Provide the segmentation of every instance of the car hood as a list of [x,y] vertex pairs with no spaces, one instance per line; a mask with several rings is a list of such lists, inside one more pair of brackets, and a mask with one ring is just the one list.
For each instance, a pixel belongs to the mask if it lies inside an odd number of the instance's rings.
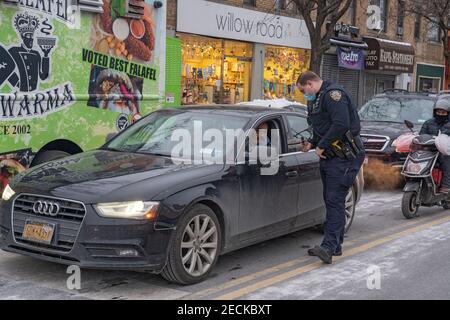
[[391,139],[395,139],[399,136],[404,133],[409,132],[409,129],[402,123],[378,122],[365,121],[361,121],[361,134],[363,135],[367,134],[368,135],[378,135],[387,136],[391,138]]
[[76,200],[86,203],[111,202],[138,200],[153,200],[160,194],[167,191],[175,186],[182,188],[188,183],[194,183],[195,179],[220,171],[224,167],[219,165],[200,165],[176,163],[172,161],[170,157],[100,150],[96,150],[45,163],[33,168],[17,176],[13,181],[12,186],[16,193],[32,193]]

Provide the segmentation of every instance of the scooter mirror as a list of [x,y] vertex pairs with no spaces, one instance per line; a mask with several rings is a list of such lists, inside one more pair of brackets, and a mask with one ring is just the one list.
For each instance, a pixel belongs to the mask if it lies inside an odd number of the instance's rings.
[[414,126],[415,125],[411,122],[407,120],[404,121],[404,122],[407,128],[412,129]]

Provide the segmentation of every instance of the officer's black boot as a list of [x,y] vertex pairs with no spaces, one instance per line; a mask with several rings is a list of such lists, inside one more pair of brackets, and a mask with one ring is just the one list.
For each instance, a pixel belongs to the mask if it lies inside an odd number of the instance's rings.
[[312,256],[316,256],[321,259],[324,263],[329,264],[333,263],[332,262],[332,258],[333,254],[332,254],[326,249],[320,246],[316,246],[313,248],[308,250],[308,254]]
[[[342,254],[342,249],[337,249],[333,254],[333,256],[342,256],[343,252]],[[312,256],[316,256],[315,253],[314,248],[310,249],[308,249],[308,255]]]

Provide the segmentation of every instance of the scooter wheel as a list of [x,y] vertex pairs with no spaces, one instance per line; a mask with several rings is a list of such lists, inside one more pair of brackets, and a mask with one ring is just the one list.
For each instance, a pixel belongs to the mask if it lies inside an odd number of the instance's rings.
[[417,212],[418,212],[419,207],[417,204],[417,193],[415,192],[406,192],[403,194],[402,205],[402,212],[405,218],[410,219],[414,218],[418,216]]
[[447,210],[449,210],[450,208],[450,202],[446,201],[445,201],[443,205],[443,208]]

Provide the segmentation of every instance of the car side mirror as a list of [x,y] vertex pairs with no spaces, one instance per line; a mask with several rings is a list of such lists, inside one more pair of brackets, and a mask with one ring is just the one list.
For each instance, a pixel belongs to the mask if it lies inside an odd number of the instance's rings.
[[412,129],[414,128],[414,124],[411,122],[407,120],[404,121],[404,122],[407,128]]

